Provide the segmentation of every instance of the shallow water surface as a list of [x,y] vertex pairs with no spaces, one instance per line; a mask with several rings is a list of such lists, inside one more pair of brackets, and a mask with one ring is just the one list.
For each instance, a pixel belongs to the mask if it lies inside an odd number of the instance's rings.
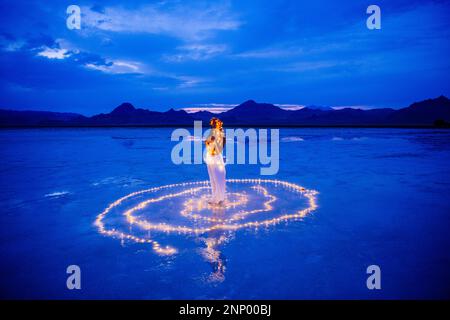
[[[304,215],[272,224],[195,232],[162,232],[150,228],[146,230],[125,220],[122,214],[143,201],[185,191],[196,186],[178,186],[182,183],[208,180],[206,165],[176,165],[171,162],[171,129],[115,128],[111,129],[60,129],[0,130],[1,175],[0,184],[0,250],[1,294],[3,298],[116,298],[155,299],[202,299],[395,298],[450,298],[450,203],[448,199],[450,188],[450,131],[411,129],[280,129],[280,170],[276,176],[260,176],[260,165],[227,165],[227,178],[237,180],[227,186],[236,204],[221,212],[205,206],[208,189],[202,189],[152,202],[133,213],[141,221],[200,229],[216,224],[264,221],[301,211],[311,205],[301,192],[268,183],[239,183],[247,179],[269,179],[285,181],[317,192],[317,207]],[[112,202],[134,192],[171,184],[178,185],[172,189],[133,196],[105,216],[105,227],[177,249],[175,254],[157,254],[151,242],[139,243],[122,236],[102,234],[95,222],[99,215]],[[382,274],[382,290],[372,292],[366,288],[366,267],[373,264],[380,265]],[[82,289],[70,291],[66,287],[66,267],[72,264],[80,265],[82,273]],[[264,209],[271,196],[277,199],[269,203],[270,209],[245,216],[241,213]],[[180,208],[187,208],[186,216],[180,215]]]

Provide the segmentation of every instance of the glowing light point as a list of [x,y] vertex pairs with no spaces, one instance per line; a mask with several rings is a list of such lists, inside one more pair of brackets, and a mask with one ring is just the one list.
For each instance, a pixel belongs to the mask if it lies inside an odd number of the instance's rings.
[[[287,224],[290,220],[300,221],[307,215],[318,208],[317,199],[318,192],[314,190],[309,190],[301,186],[281,180],[245,179],[229,179],[226,183],[254,184],[250,189],[255,190],[256,194],[263,198],[262,207],[258,209],[248,210],[238,210],[231,214],[220,217],[211,216],[200,214],[203,210],[214,210],[212,206],[208,204],[208,200],[206,195],[194,197],[200,192],[210,189],[208,181],[187,182],[176,184],[171,184],[134,192],[115,201],[108,205],[105,210],[96,217],[94,224],[100,233],[112,237],[119,238],[122,244],[125,239],[136,243],[151,244],[154,252],[161,255],[172,255],[177,253],[177,249],[170,246],[161,246],[157,241],[150,238],[150,231],[167,234],[190,234],[199,235],[218,230],[229,231],[236,231],[241,229],[250,228],[257,231],[259,227],[269,227],[283,222]],[[183,208],[179,211],[179,216],[199,222],[205,222],[202,226],[175,225],[168,223],[154,223],[135,214],[153,204],[185,195],[193,197],[184,201]],[[279,199],[268,191],[266,185],[273,185],[277,187],[283,187],[300,196],[306,198],[308,207],[288,214],[282,214],[278,216],[261,220],[242,222],[244,220],[274,211],[274,203]],[[126,201],[134,197],[182,187],[186,189],[177,192],[169,193],[142,201],[122,213],[130,227],[130,233],[122,232],[113,227],[109,229],[105,226],[105,217]],[[249,195],[245,192],[229,192],[228,200],[222,210],[226,211],[249,204]],[[131,225],[147,232],[147,236],[137,236],[131,233]],[[218,240],[206,246],[213,247],[226,240]]]

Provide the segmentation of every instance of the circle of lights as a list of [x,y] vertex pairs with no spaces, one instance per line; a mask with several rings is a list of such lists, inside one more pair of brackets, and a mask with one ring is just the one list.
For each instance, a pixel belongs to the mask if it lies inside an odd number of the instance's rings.
[[[263,208],[245,211],[241,211],[232,215],[228,218],[214,218],[192,213],[195,203],[195,199],[190,199],[185,202],[183,210],[179,213],[183,216],[197,220],[204,220],[213,223],[211,226],[199,228],[163,223],[153,223],[147,220],[136,217],[135,213],[154,203],[188,194],[193,195],[202,190],[209,189],[209,181],[198,181],[164,185],[134,192],[122,197],[108,205],[96,218],[95,225],[101,234],[126,240],[133,241],[137,243],[146,243],[151,244],[154,251],[159,254],[166,255],[171,255],[177,252],[176,248],[169,246],[162,246],[155,240],[148,238],[140,237],[113,228],[109,229],[105,228],[104,218],[116,207],[128,199],[145,194],[178,187],[191,187],[182,191],[148,199],[123,212],[128,224],[137,226],[144,230],[158,231],[168,233],[196,234],[197,235],[215,230],[234,231],[241,229],[253,227],[253,228],[266,227],[291,220],[300,219],[317,209],[317,191],[305,188],[296,184],[287,181],[266,179],[228,179],[226,183],[238,183],[257,184],[251,187],[262,193],[266,200],[263,204]],[[253,214],[270,211],[273,209],[272,204],[277,198],[269,193],[261,184],[272,184],[276,186],[283,186],[304,197],[308,200],[308,207],[289,214],[283,214],[274,218],[258,221],[252,221],[241,223],[237,222]],[[228,193],[236,197],[237,201],[230,201],[226,204],[226,208],[235,206],[246,203],[247,199],[244,195],[237,193]],[[205,199],[200,197],[196,202],[203,203]]]

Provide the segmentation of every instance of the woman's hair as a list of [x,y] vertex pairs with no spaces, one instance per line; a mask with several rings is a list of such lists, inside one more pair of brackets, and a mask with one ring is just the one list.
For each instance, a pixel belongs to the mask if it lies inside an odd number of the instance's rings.
[[[221,120],[215,117],[211,118],[211,119],[209,123],[211,127],[216,128],[220,127],[221,128],[221,126],[223,123]],[[219,125],[220,123],[220,126]]]

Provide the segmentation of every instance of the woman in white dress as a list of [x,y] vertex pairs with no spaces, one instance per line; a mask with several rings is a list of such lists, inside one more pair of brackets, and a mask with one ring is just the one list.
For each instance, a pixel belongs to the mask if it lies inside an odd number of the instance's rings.
[[212,190],[212,198],[210,202],[212,204],[220,206],[224,204],[226,195],[226,176],[225,165],[222,153],[226,140],[223,128],[223,122],[217,118],[213,118],[210,120],[211,132],[205,142],[207,151],[205,157]]

